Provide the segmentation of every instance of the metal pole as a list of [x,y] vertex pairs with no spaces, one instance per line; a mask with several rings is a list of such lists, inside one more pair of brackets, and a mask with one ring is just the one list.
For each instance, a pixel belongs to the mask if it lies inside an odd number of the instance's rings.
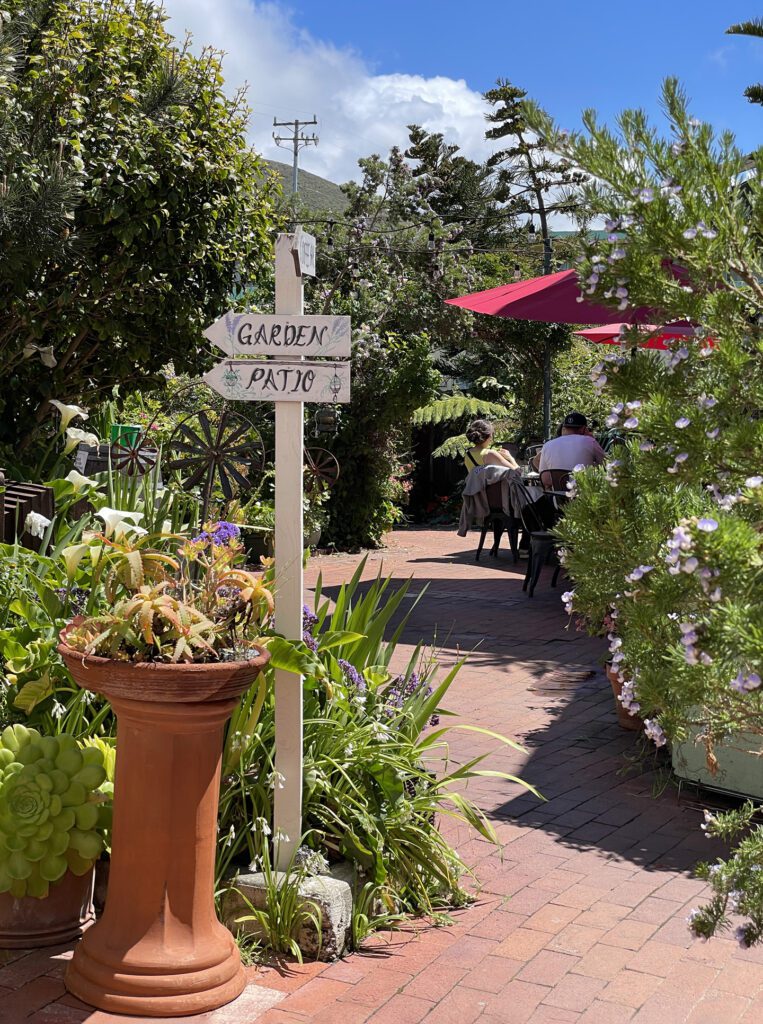
[[[543,424],[544,440],[549,440],[551,432],[551,389],[552,357],[550,341],[547,336],[545,344],[543,376]],[[551,240],[544,227],[543,275],[548,275],[551,271]]]
[[[297,640],[302,638],[303,581],[303,403],[275,402],[275,578],[278,630],[288,639]],[[301,839],[302,827],[303,744],[303,677],[282,670],[275,670],[275,730],[274,847],[277,870],[287,870]],[[276,258],[275,313],[303,315],[303,284],[292,249],[292,235],[281,233],[276,242]]]
[[[299,137],[299,128],[300,124],[299,120],[295,120],[294,125],[293,157],[292,180],[292,195],[296,195],[298,188],[298,175]],[[285,312],[293,312],[291,309]]]

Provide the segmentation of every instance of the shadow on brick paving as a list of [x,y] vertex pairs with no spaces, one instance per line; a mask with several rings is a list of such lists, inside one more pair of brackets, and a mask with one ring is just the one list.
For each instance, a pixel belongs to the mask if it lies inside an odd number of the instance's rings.
[[[563,611],[560,596],[566,585],[550,588],[550,568],[545,569],[533,600],[521,589],[526,563],[513,564],[508,551],[493,559],[484,552],[478,565],[480,578],[469,578],[460,568],[475,570],[475,548],[450,550],[451,537],[443,532],[441,549],[435,554],[406,559],[415,574],[411,582],[410,599],[390,625],[390,634],[407,610],[411,613],[400,642],[409,646],[434,637],[446,665],[465,652],[473,652],[449,696],[448,705],[471,723],[488,726],[520,740],[528,752],[523,756],[498,753],[499,768],[520,775],[543,793],[547,803],[522,790],[506,794],[508,784],[494,781],[475,790],[479,805],[495,822],[514,821],[556,840],[558,856],[595,850],[597,861],[628,862],[651,871],[689,872],[698,860],[723,855],[723,845],[707,841],[699,827],[703,816],[697,808],[681,801],[667,763],[641,735],[623,730],[617,725],[612,692],[601,666],[606,650],[605,641],[577,632]],[[408,581],[398,560],[391,581],[392,590]],[[473,754],[479,743],[471,736],[463,755]],[[339,588],[325,587],[324,595],[335,598]],[[456,761],[460,746],[454,743]]]

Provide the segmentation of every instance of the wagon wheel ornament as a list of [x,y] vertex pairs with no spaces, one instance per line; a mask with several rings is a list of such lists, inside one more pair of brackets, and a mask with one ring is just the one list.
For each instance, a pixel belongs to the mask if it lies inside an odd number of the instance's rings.
[[159,453],[156,447],[150,444],[143,433],[135,443],[116,441],[111,444],[110,453],[111,464],[113,468],[125,473],[128,477],[143,476],[155,468]]
[[340,473],[340,465],[334,454],[326,449],[318,447],[305,448],[304,483],[304,491],[309,494],[324,487],[329,489],[335,485]]
[[189,417],[178,425],[169,442],[170,460],[167,464],[168,470],[176,470],[181,474],[183,488],[188,491],[203,483],[202,521],[206,520],[216,477],[226,500],[232,500],[236,489],[247,490],[252,486],[248,474],[261,472],[264,465],[264,450],[259,433],[244,417],[225,408],[215,423],[209,417],[210,410],[204,409]]

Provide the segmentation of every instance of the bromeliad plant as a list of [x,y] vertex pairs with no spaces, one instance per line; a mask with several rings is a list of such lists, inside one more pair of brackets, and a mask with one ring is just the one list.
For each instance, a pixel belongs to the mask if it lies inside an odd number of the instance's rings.
[[[361,584],[363,562],[349,582],[340,588],[333,610],[317,585],[314,614],[305,608],[303,644],[294,651],[302,660],[305,678],[303,840],[331,861],[347,859],[356,865],[359,891],[368,884],[383,895],[388,911],[431,912],[466,900],[460,881],[468,869],[438,828],[438,818],[451,817],[470,826],[486,839],[497,842],[491,823],[463,792],[471,778],[486,775],[533,788],[513,776],[483,767],[487,753],[456,766],[449,762],[447,738],[452,731],[470,729],[503,744],[520,749],[508,738],[464,723],[439,725],[442,705],[463,661],[438,681],[438,658],[418,645],[401,671],[398,646],[410,613],[409,582],[394,590],[390,579],[378,578],[368,585]],[[227,740],[220,810],[218,878],[230,877],[238,866],[262,856],[261,835],[250,823],[272,821],[274,791],[280,785],[273,758],[275,728],[272,671],[270,665],[252,692],[243,696],[241,716],[232,720]],[[270,645],[272,667],[283,663],[278,645]]]
[[133,662],[206,662],[220,660],[247,660],[258,653],[257,640],[273,611],[273,597],[260,576],[238,567],[244,556],[238,528],[227,522],[209,524],[191,541],[178,536],[172,553],[153,547],[150,534],[134,539],[123,534],[118,540],[101,537],[91,540],[109,608],[104,611],[76,621],[67,634],[67,643],[77,651]]

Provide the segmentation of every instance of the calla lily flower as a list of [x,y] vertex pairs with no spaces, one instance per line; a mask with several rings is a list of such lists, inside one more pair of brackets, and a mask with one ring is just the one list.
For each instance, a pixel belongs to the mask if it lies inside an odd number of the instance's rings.
[[48,526],[50,525],[51,520],[40,513],[34,512],[29,512],[24,521],[24,530],[31,534],[31,536],[38,539],[42,539]]
[[76,428],[69,428],[65,430],[66,440],[64,450],[64,454],[68,454],[81,443],[87,444],[88,446],[97,448],[99,444],[99,439],[95,434]]
[[56,400],[50,400],[50,404],[59,411],[61,419],[59,429],[61,434],[65,433],[69,424],[74,418],[78,416],[84,420],[88,419],[89,415],[87,410],[77,405],[63,403]]
[[71,470],[65,478],[67,481],[72,483],[77,491],[81,491],[88,487],[98,487],[98,482],[97,481],[80,473],[76,470]]
[[107,507],[103,507],[94,514],[104,521],[104,531],[107,537],[118,537],[124,535],[127,529],[131,529],[140,535],[148,532],[136,525],[143,517],[143,513],[131,511],[124,511]]
[[73,581],[78,567],[82,559],[89,549],[90,545],[81,542],[81,544],[71,545],[63,549],[61,554],[66,566],[67,576],[70,583]]

